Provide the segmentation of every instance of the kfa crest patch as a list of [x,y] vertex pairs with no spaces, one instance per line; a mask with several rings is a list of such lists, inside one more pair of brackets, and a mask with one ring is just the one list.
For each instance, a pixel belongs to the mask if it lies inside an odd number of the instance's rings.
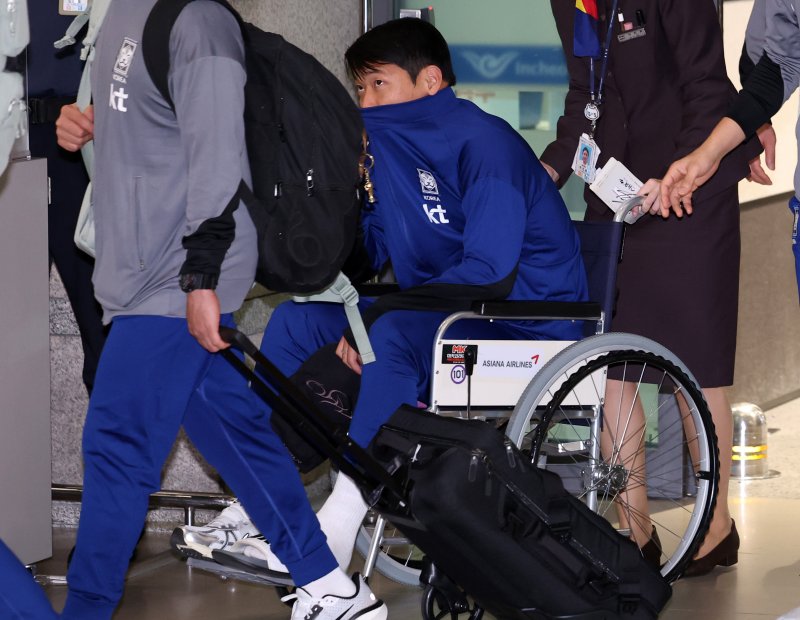
[[418,168],[417,170],[422,193],[430,195],[438,195],[439,193],[436,181],[432,173]]
[[138,46],[138,42],[126,37],[123,42],[118,53],[116,61],[113,70],[115,74],[123,77],[127,77],[133,59]]

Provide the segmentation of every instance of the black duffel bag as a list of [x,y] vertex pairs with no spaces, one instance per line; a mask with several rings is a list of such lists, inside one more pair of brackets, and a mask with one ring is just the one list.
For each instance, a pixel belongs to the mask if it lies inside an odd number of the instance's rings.
[[656,618],[672,594],[669,584],[646,562],[637,546],[565,490],[557,474],[534,467],[503,433],[485,422],[441,417],[406,406],[396,411],[370,444],[370,451],[405,488],[407,496],[401,506],[387,493],[378,501],[378,508],[446,575],[482,607],[499,619],[651,620]]
[[[333,343],[323,347],[313,354],[290,379],[316,406],[317,411],[336,426],[348,430],[360,387],[360,376],[348,368],[335,353],[337,344]],[[324,462],[327,458],[316,447],[300,434],[281,415],[271,415],[272,427],[288,448],[296,465],[301,472],[306,473]]]

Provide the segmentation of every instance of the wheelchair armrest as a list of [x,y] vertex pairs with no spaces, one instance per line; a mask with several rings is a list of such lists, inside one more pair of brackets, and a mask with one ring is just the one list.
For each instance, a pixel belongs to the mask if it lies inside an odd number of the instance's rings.
[[360,296],[365,297],[379,297],[379,296],[400,291],[399,285],[395,283],[367,283],[363,284],[354,285]]
[[496,302],[475,302],[472,306],[472,312],[482,316],[497,316],[530,319],[564,319],[587,320],[599,320],[602,316],[601,304],[594,302],[512,301],[500,301]]

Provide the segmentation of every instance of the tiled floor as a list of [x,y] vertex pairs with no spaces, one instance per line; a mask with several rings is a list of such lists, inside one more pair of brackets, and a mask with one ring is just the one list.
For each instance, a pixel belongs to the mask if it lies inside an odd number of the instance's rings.
[[[800,400],[767,412],[770,468],[781,473],[778,477],[766,480],[736,481],[731,484],[732,512],[742,539],[739,564],[734,568],[717,571],[708,576],[676,582],[673,597],[661,617],[665,620],[693,619],[714,620],[775,619],[800,605],[800,427]],[[139,556],[129,575],[125,596],[115,620],[269,620],[288,619],[289,613],[272,588],[236,581],[225,581],[207,572],[189,567],[166,550],[167,543],[165,535],[148,534],[141,545]],[[392,620],[415,620],[422,617],[419,610],[420,590],[393,584],[378,574],[371,583],[374,591],[388,603]],[[75,533],[71,531],[56,531],[55,536],[56,557],[38,566],[41,573],[64,574],[65,558]],[[61,586],[47,586],[48,596],[58,609],[63,605],[66,590]]]

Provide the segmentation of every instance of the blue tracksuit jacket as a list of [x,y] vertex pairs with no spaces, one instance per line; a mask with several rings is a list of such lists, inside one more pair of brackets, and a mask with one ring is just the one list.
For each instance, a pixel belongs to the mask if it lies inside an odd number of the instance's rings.
[[[380,106],[361,110],[375,161],[371,174],[377,202],[366,208],[362,219],[367,250],[376,269],[390,258],[401,289],[435,286],[439,296],[463,298],[578,301],[586,299],[586,285],[578,238],[560,195],[527,143],[504,121],[481,110],[471,102],[456,98],[452,89],[447,88],[435,95],[401,104]],[[576,338],[575,326],[564,322],[547,326],[550,338]]]

